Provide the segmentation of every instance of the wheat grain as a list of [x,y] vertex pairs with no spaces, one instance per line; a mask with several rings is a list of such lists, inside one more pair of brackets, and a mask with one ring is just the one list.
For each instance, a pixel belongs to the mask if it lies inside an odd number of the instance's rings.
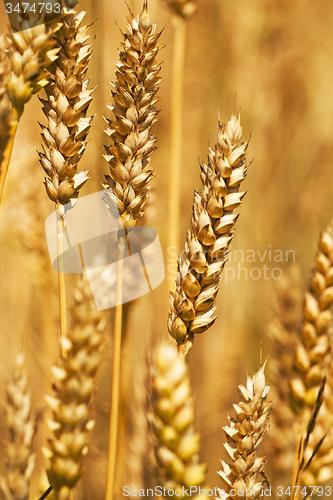
[[6,421],[10,436],[6,443],[6,451],[5,455],[6,465],[6,476],[0,478],[0,490],[5,500],[29,500],[30,479],[34,468],[35,460],[35,456],[33,452],[33,441],[35,430],[35,422],[31,412],[31,401],[29,393],[27,391],[27,375],[24,366],[25,362],[23,354],[19,354],[16,359],[14,369],[12,375],[6,385]]
[[158,465],[159,484],[167,489],[179,489],[183,492],[183,487],[187,488],[191,486],[201,486],[205,480],[206,466],[198,462],[199,442],[199,435],[193,431],[194,410],[191,393],[188,369],[184,357],[179,354],[175,346],[165,344],[158,348],[152,367],[150,380],[152,391],[152,427],[156,439],[155,454]]
[[161,64],[156,58],[159,51],[163,46],[158,42],[161,32],[157,32],[156,25],[151,22],[145,1],[144,9],[139,17],[133,18],[127,26],[127,32],[122,32],[124,40],[119,55],[120,60],[115,64],[117,80],[112,83],[112,93],[114,101],[114,105],[108,107],[114,112],[115,121],[107,119],[108,126],[105,132],[113,141],[113,145],[105,147],[107,153],[105,157],[109,165],[110,171],[103,186],[106,190],[112,187],[113,193],[107,192],[107,198],[110,208],[116,206],[116,212],[120,213],[122,222],[125,227],[136,225],[137,221],[144,213],[144,207],[147,201],[148,184],[153,176],[153,171],[147,169],[151,155],[156,148],[156,140],[151,132],[152,127],[156,121],[158,112],[155,106],[159,99],[156,96],[161,79],[159,75]]
[[236,418],[229,417],[230,426],[225,426],[224,430],[227,440],[224,446],[229,458],[228,462],[221,460],[222,470],[218,472],[227,488],[226,492],[219,493],[219,498],[224,499],[232,498],[241,499],[262,499],[264,482],[260,477],[266,461],[264,457],[258,456],[258,447],[268,429],[272,404],[266,401],[270,386],[266,385],[264,372],[265,364],[251,378],[248,374],[246,387],[241,385],[238,388],[241,401],[234,405]]
[[241,142],[242,128],[240,124],[240,115],[232,115],[231,119],[226,126],[219,123],[217,142],[214,149],[209,148],[208,163],[201,163],[201,180],[203,184],[203,193],[195,190],[192,220],[192,231],[187,232],[185,251],[178,261],[178,267],[175,293],[170,293],[170,304],[168,324],[169,333],[177,342],[179,346],[183,344],[185,353],[191,348],[194,336],[205,331],[212,326],[215,320],[216,298],[222,271],[227,260],[227,254],[233,235],[233,228],[239,216],[232,212],[240,205],[245,193],[239,191],[240,185],[245,178],[248,165],[246,158],[247,142]]
[[68,500],[71,491],[82,474],[82,460],[87,451],[89,433],[94,424],[89,407],[94,385],[94,378],[101,361],[104,342],[104,331],[107,317],[106,313],[97,311],[88,280],[86,276],[77,286],[74,292],[75,305],[72,315],[72,325],[68,333],[68,338],[63,340],[64,344],[65,358],[60,360],[58,366],[53,369],[53,374],[56,380],[55,385],[55,394],[46,398],[52,410],[52,418],[48,423],[54,435],[49,439],[48,448],[44,450],[46,455],[50,460],[50,467],[48,471],[49,480],[55,491],[57,500]]

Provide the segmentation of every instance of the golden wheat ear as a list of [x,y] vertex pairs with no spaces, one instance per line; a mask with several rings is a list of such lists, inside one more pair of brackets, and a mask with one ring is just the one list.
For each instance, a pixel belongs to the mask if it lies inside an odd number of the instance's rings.
[[179,354],[175,345],[163,344],[157,351],[151,369],[150,381],[152,390],[151,400],[152,408],[152,426],[156,441],[155,452],[158,465],[159,484],[168,489],[179,489],[183,492],[183,487],[200,486],[204,483],[206,474],[206,464],[199,464],[198,457],[200,436],[193,431],[194,410],[190,387],[189,372],[184,357]]
[[330,224],[323,232],[320,237],[318,247],[304,300],[303,317],[299,335],[297,341],[294,363],[296,371],[296,375],[291,382],[291,395],[295,402],[296,409],[300,410],[306,406],[313,407],[321,384],[324,372],[331,363],[332,352],[330,340],[330,331],[333,314],[332,310],[333,300],[333,224]]
[[89,63],[91,56],[91,45],[87,42],[89,38],[89,26],[82,25],[85,12],[76,13],[72,11],[64,20],[62,26],[57,32],[55,36],[59,52],[59,56],[50,69],[50,80],[45,89],[47,99],[40,99],[43,105],[43,110],[48,122],[47,126],[42,125],[43,153],[39,153],[40,162],[46,174],[44,183],[48,197],[55,202],[61,217],[65,214],[62,206],[70,202],[74,203],[82,187],[88,179],[88,171],[77,172],[77,165],[85,151],[87,143],[87,136],[91,127],[92,117],[87,116],[88,108],[92,100],[92,94],[93,90],[88,88],[89,82],[86,78]]
[[84,471],[82,461],[88,450],[89,433],[95,424],[90,409],[90,403],[94,387],[94,378],[97,370],[100,365],[105,341],[104,331],[107,319],[107,313],[97,311],[88,279],[85,277],[80,281],[74,291],[75,306],[72,313],[72,325],[68,332],[68,337],[63,339],[65,359],[61,358],[57,366],[53,368],[53,374],[55,378],[54,395],[46,398],[52,410],[52,417],[48,422],[53,435],[49,440],[48,446],[44,451],[50,463],[48,475],[56,500],[68,500],[72,490]]
[[157,96],[158,86],[161,80],[159,76],[161,64],[157,59],[158,54],[163,45],[159,43],[161,32],[157,31],[156,25],[151,22],[146,3],[140,16],[133,18],[127,26],[127,32],[122,32],[123,38],[122,49],[119,53],[120,59],[116,64],[116,79],[112,84],[112,95],[115,103],[109,107],[113,112],[115,120],[106,119],[108,126],[105,132],[112,139],[113,144],[105,147],[106,152],[105,157],[110,169],[110,175],[106,175],[106,181],[103,185],[104,189],[112,188],[112,192],[107,193],[110,207],[116,206],[120,214],[124,227],[130,227],[135,225],[144,212],[144,208],[148,200],[147,193],[149,183],[153,177],[153,171],[147,169],[151,155],[156,150],[156,139],[152,133],[152,128],[157,119],[158,110],[155,106],[159,100]]
[[20,30],[12,32],[7,38],[9,43],[8,54],[11,61],[11,72],[7,84],[8,95],[14,107],[18,110],[18,114],[22,114],[24,106],[30,99],[32,95],[38,93],[49,81],[47,68],[57,59],[59,50],[56,46],[55,34],[61,28],[61,23],[57,22],[46,23],[44,14],[36,14],[28,11],[25,13],[21,13],[19,18]]
[[23,354],[19,354],[16,359],[13,372],[6,385],[6,401],[5,406],[7,427],[9,432],[9,437],[6,442],[6,449],[4,457],[6,465],[6,475],[0,478],[0,490],[5,500],[29,500],[30,481],[34,467],[35,461],[35,455],[33,451],[33,440],[35,432],[35,421],[31,411],[31,401],[30,396],[27,390],[27,374],[25,368],[25,360]]
[[[310,414],[314,407],[322,384],[323,378],[326,377],[326,383],[323,395],[323,402],[315,420],[315,426],[308,443],[305,455],[305,461],[314,455],[307,469],[303,471],[301,481],[305,485],[321,484],[333,477],[333,458],[332,454],[333,438],[333,369],[331,335],[333,296],[333,226],[332,221],[322,233],[319,239],[318,248],[305,295],[301,325],[296,339],[294,355],[294,373],[290,383],[290,391],[292,407],[298,416],[299,428],[299,434],[302,435],[305,431]],[[325,439],[318,450],[317,444],[324,435]]]
[[227,440],[224,446],[228,456],[228,461],[221,460],[222,468],[218,473],[224,482],[225,488],[219,495],[220,499],[239,498],[244,498],[244,492],[250,491],[250,496],[245,498],[261,499],[264,482],[262,475],[266,460],[264,456],[258,456],[258,447],[264,436],[270,424],[270,415],[273,403],[266,401],[270,387],[266,383],[264,372],[266,362],[251,378],[248,374],[246,387],[242,385],[238,387],[240,398],[240,402],[234,405],[236,417],[227,416],[231,425],[223,427]]
[[32,95],[37,93],[48,84],[49,78],[48,69],[57,58],[59,50],[56,46],[55,34],[61,28],[61,23],[56,21],[48,20],[43,13],[21,12],[18,16],[19,30],[15,30],[6,37],[8,42],[7,53],[11,62],[11,69],[6,82],[7,95],[13,106],[9,118],[9,128],[4,146],[0,168],[0,201],[1,201],[16,132],[25,105],[30,99]]
[[223,269],[227,260],[227,255],[234,232],[234,227],[239,215],[233,212],[239,207],[245,194],[240,190],[240,186],[246,176],[248,165],[246,158],[248,142],[241,142],[242,131],[239,114],[234,114],[226,125],[219,123],[217,142],[214,149],[209,148],[208,161],[201,164],[201,179],[203,186],[202,192],[195,190],[192,219],[192,230],[187,232],[185,249],[178,261],[178,268],[176,282],[176,292],[170,294],[170,303],[168,325],[170,335],[174,338],[186,354],[191,347],[195,335],[204,332],[215,323],[216,298]]

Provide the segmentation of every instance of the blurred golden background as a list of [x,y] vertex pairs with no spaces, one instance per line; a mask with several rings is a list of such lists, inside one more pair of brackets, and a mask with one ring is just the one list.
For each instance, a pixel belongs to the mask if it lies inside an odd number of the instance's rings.
[[[209,463],[208,484],[219,485],[218,471],[224,438],[222,427],[226,422],[226,413],[237,399],[237,384],[244,382],[247,369],[252,373],[272,350],[264,332],[271,317],[275,282],[269,270],[264,277],[263,266],[285,270],[285,250],[301,265],[305,284],[320,232],[333,215],[333,46],[331,39],[333,20],[333,4],[327,1],[249,0],[198,0],[198,12],[188,21],[183,112],[181,219],[182,224],[180,250],[184,247],[185,233],[190,224],[194,186],[200,188],[198,158],[205,161],[209,142],[215,144],[218,112],[223,123],[240,107],[244,137],[251,137],[247,158],[253,158],[244,187],[248,192],[243,202],[231,253],[234,261],[225,267],[235,269],[235,278],[221,283],[216,321],[212,329],[198,337],[189,356],[193,389],[196,399],[196,428],[202,433],[201,457]],[[44,221],[54,208],[44,194],[43,175],[36,152],[41,141],[38,122],[45,123],[39,100],[35,95],[27,105],[19,126],[0,213],[0,273],[1,361],[4,374],[11,369],[16,352],[22,348],[26,352],[34,404],[41,416],[47,409],[42,396],[51,389],[50,367],[57,354],[58,309],[56,284],[58,277],[49,264],[44,233]],[[146,437],[145,419],[143,413],[147,359],[155,342],[168,336],[166,322],[165,285],[126,307],[126,328],[123,345],[123,393],[121,434],[116,486],[120,499],[121,489],[142,474]],[[81,196],[100,189],[100,183],[108,170],[103,154],[102,142],[106,142],[103,115],[111,116],[106,107],[111,101],[109,83],[113,78],[120,38],[118,26],[124,30],[128,11],[125,2],[117,0],[81,0],[76,8],[86,10],[94,41],[89,76],[95,89],[91,112],[95,116],[87,150],[80,163],[80,170],[91,169],[91,180],[84,186]],[[164,248],[166,263],[169,256],[165,248],[170,132],[170,89],[173,37],[171,15],[161,0],[149,0],[151,18],[163,32],[161,41],[167,45],[160,54],[164,61],[161,73],[159,122],[155,125],[155,135],[160,139],[151,163],[155,173],[144,223],[157,229]],[[110,394],[112,347],[111,341],[98,377],[96,401],[97,420],[86,465],[86,474],[77,491],[77,498],[102,499],[106,472],[107,431]],[[4,4],[0,3],[0,31],[5,32],[8,24]],[[248,262],[235,255],[234,250],[242,250],[245,257],[254,250],[257,261]],[[127,4],[135,14],[142,9],[142,0],[130,0]],[[283,251],[284,261],[275,263],[268,251]],[[36,497],[42,486],[37,476],[32,489]],[[238,280],[238,263],[249,271],[246,279],[244,270]],[[3,398],[5,378],[0,377],[0,393]],[[3,416],[0,412],[0,432],[3,428]],[[42,447],[42,431],[36,445]],[[112,336],[111,320],[108,334]]]

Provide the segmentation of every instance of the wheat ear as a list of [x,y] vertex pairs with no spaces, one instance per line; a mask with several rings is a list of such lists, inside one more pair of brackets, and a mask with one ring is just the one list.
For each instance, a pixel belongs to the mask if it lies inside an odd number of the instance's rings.
[[[333,477],[333,455],[332,451],[333,443],[333,371],[332,350],[330,338],[332,318],[333,292],[333,224],[331,223],[321,234],[315,258],[304,301],[302,325],[296,340],[294,364],[295,374],[291,381],[290,386],[293,408],[299,415],[300,427],[300,433],[303,433],[309,419],[309,413],[315,403],[324,376],[328,377],[323,397],[323,402],[315,422],[315,427],[310,437],[306,452],[306,459],[315,454],[307,470],[302,472],[301,480],[304,485],[320,484]],[[320,448],[316,450],[317,444],[324,436],[326,437]]]
[[24,358],[23,354],[19,354],[16,359],[14,369],[12,375],[5,386],[6,402],[5,406],[6,414],[6,421],[10,436],[6,443],[5,462],[6,460],[6,476],[0,478],[0,490],[5,500],[29,500],[30,479],[34,468],[35,460],[35,456],[33,452],[33,441],[35,430],[35,422],[31,412],[31,402],[29,393],[27,391],[27,375],[24,366]]
[[44,181],[45,188],[48,196],[56,205],[58,216],[57,228],[59,265],[58,270],[61,336],[65,337],[67,333],[67,318],[65,277],[62,267],[61,255],[63,251],[64,239],[66,228],[66,221],[64,205],[69,204],[74,205],[80,190],[87,180],[89,171],[77,172],[77,166],[86,148],[87,142],[87,136],[91,127],[92,117],[87,116],[88,107],[92,100],[92,90],[88,88],[89,80],[85,80],[91,55],[91,45],[87,42],[89,38],[89,26],[82,26],[82,22],[85,15],[84,11],[77,13],[70,11],[56,35],[56,41],[60,56],[50,68],[50,80],[45,89],[47,99],[40,99],[43,105],[43,111],[48,121],[48,126],[42,125],[43,153],[39,153],[40,162],[47,176]]
[[156,148],[156,140],[151,131],[153,126],[157,119],[158,111],[155,106],[159,99],[156,95],[161,79],[159,75],[161,64],[157,59],[158,52],[163,46],[158,41],[162,32],[157,32],[156,25],[151,22],[149,15],[146,0],[140,17],[132,18],[131,23],[127,25],[127,32],[123,32],[122,49],[119,53],[119,60],[116,64],[116,81],[112,82],[112,92],[114,104],[109,106],[115,117],[114,121],[106,119],[108,126],[105,132],[113,141],[113,145],[105,147],[106,152],[105,157],[110,167],[110,175],[106,175],[106,183],[102,184],[105,189],[111,188],[112,192],[107,193],[111,209],[115,205],[120,215],[122,223],[125,227],[135,226],[138,220],[144,214],[144,207],[148,200],[147,196],[148,184],[153,176],[153,171],[147,169],[151,155]]
[[265,442],[265,446],[269,453],[270,459],[277,485],[290,485],[292,471],[294,464],[296,444],[294,424],[295,416],[290,406],[290,391],[289,384],[293,374],[293,368],[294,354],[297,334],[301,319],[303,291],[300,268],[294,263],[286,270],[281,279],[277,282],[276,291],[275,317],[268,327],[268,334],[273,350],[267,372],[271,385],[271,398],[276,401],[272,415],[271,425]]
[[[119,53],[119,60],[116,64],[116,80],[111,84],[114,103],[110,108],[115,116],[115,120],[106,119],[108,126],[105,132],[112,139],[113,144],[105,147],[106,152],[105,157],[109,165],[110,171],[103,186],[107,190],[105,199],[111,211],[116,216],[120,213],[120,221],[125,230],[136,225],[138,220],[143,214],[147,200],[148,184],[153,176],[153,172],[147,169],[151,155],[156,148],[156,140],[150,131],[157,119],[158,110],[156,109],[158,86],[161,80],[159,76],[161,62],[157,61],[157,55],[162,46],[158,41],[161,33],[157,32],[156,25],[152,23],[148,11],[147,1],[145,0],[140,16],[133,17],[127,27],[127,32],[122,32],[123,36],[122,49]],[[126,242],[123,234],[119,234],[118,247],[117,282],[117,305],[115,310],[113,371],[109,440],[108,467],[106,491],[106,500],[111,500],[113,496],[116,456],[118,420],[122,318],[122,265]]]
[[25,105],[30,99],[33,94],[35,94],[48,83],[48,74],[47,69],[57,58],[59,49],[55,47],[56,41],[54,37],[55,33],[59,30],[61,23],[51,20],[42,13],[34,13],[27,10],[23,14],[24,9],[21,7],[21,12],[18,16],[19,30],[15,30],[7,37],[9,45],[7,52],[11,61],[11,72],[7,81],[7,94],[12,104],[12,110],[10,115],[8,137],[3,153],[0,169],[0,203],[2,196],[15,136],[19,121],[22,115]]
[[158,463],[159,485],[173,490],[186,488],[191,486],[198,487],[204,483],[206,474],[206,464],[199,464],[198,457],[200,436],[193,429],[194,411],[188,369],[184,357],[179,354],[175,346],[166,344],[159,347],[156,353],[151,369],[150,381],[152,392],[151,398],[152,408],[152,427],[156,439],[155,454]]
[[270,421],[270,413],[272,409],[272,403],[266,401],[270,386],[266,385],[264,372],[265,364],[251,378],[248,374],[246,387],[242,385],[238,386],[240,402],[234,405],[236,418],[228,417],[231,425],[223,427],[227,440],[224,446],[229,458],[228,462],[221,460],[222,468],[218,473],[224,482],[226,489],[219,492],[219,498],[227,499],[232,498],[241,499],[262,499],[264,482],[260,476],[263,471],[266,460],[263,456],[258,456],[258,447],[268,428]]
[[58,366],[53,368],[53,374],[55,378],[54,395],[46,398],[52,410],[52,419],[48,422],[53,434],[48,443],[48,448],[44,450],[50,461],[50,466],[48,472],[49,481],[55,492],[55,499],[60,500],[66,500],[70,499],[70,493],[81,476],[83,468],[82,461],[87,451],[89,433],[94,424],[90,410],[89,405],[93,392],[95,374],[100,365],[105,338],[104,333],[107,317],[106,313],[97,311],[88,279],[85,275],[75,288],[74,293],[75,305],[72,314],[72,325],[69,330],[67,339],[63,339],[65,358],[60,358]]
[[246,153],[248,142],[241,142],[242,128],[240,124],[240,115],[232,115],[231,119],[226,126],[219,123],[217,142],[214,149],[209,148],[208,163],[201,163],[201,179],[203,186],[202,193],[195,190],[192,220],[192,231],[188,231],[185,250],[179,258],[175,293],[170,293],[170,304],[168,324],[169,333],[177,342],[179,347],[183,345],[183,349],[185,353],[191,348],[194,336],[207,330],[215,322],[216,297],[222,271],[227,260],[227,254],[234,232],[234,226],[239,216],[233,212],[240,205],[245,193],[239,190],[241,183],[245,179],[247,171]]
[[43,105],[43,111],[48,121],[48,127],[41,125],[43,142],[43,153],[39,153],[40,162],[47,176],[44,181],[45,187],[49,198],[56,203],[60,217],[63,218],[64,214],[62,206],[68,203],[74,204],[80,189],[88,179],[88,171],[77,172],[77,165],[84,153],[87,143],[87,136],[91,127],[92,117],[87,117],[87,111],[92,99],[92,90],[88,88],[89,81],[85,79],[91,55],[91,46],[87,43],[89,26],[81,26],[85,14],[84,10],[78,14],[73,12],[65,18],[61,28],[56,34],[57,46],[59,50],[59,57],[50,69],[50,82],[45,88],[47,99],[40,99]]
[[312,271],[305,296],[303,311],[303,318],[300,333],[297,339],[296,351],[294,363],[297,376],[291,381],[291,394],[298,409],[306,407],[313,407],[323,376],[323,371],[331,359],[331,349],[329,336],[333,313],[331,309],[333,302],[333,227],[331,223],[322,233],[319,240],[318,250],[316,254]]

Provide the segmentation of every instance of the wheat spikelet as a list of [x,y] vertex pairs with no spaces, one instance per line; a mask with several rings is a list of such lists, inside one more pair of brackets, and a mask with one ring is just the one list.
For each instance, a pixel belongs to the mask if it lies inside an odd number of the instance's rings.
[[88,435],[94,424],[89,407],[89,403],[93,392],[94,377],[100,364],[104,342],[104,330],[106,322],[106,314],[97,311],[88,280],[86,276],[78,285],[74,292],[75,306],[72,316],[72,325],[68,332],[68,338],[64,340],[65,359],[60,360],[58,366],[52,370],[56,380],[54,396],[47,399],[53,413],[49,425],[54,434],[49,440],[48,447],[45,452],[50,461],[50,467],[48,471],[49,480],[54,489],[57,500],[68,500],[71,491],[82,474],[82,460],[87,451]]
[[16,359],[14,369],[11,377],[6,384],[6,421],[10,436],[6,443],[6,451],[5,455],[6,465],[6,476],[0,478],[0,490],[5,500],[29,500],[30,479],[33,471],[35,460],[35,456],[33,452],[33,440],[35,429],[35,421],[31,414],[31,405],[30,396],[27,390],[27,376],[24,367],[24,356],[20,353]]
[[50,69],[51,73],[49,84],[45,88],[47,99],[41,99],[43,106],[43,111],[48,121],[48,127],[41,125],[44,152],[39,154],[41,164],[47,175],[44,182],[49,198],[56,203],[60,216],[64,215],[62,205],[69,203],[74,204],[80,189],[88,179],[88,171],[77,172],[77,165],[86,148],[88,134],[91,126],[92,118],[86,116],[89,105],[92,100],[92,90],[88,88],[89,81],[85,79],[89,61],[91,57],[91,45],[85,42],[89,39],[88,26],[81,25],[85,12],[76,13],[72,11],[66,17],[61,28],[56,34],[56,38],[59,49],[59,57]]
[[184,18],[187,18],[191,16],[196,11],[197,7],[197,1],[195,0],[164,0],[170,9],[173,13]]
[[290,392],[289,383],[292,377],[295,345],[298,328],[301,320],[302,294],[302,286],[300,268],[296,264],[291,266],[277,283],[277,288],[275,312],[275,318],[269,326],[268,333],[273,349],[268,369],[268,377],[271,382],[271,398],[276,401],[272,415],[272,420],[265,443],[270,457],[270,463],[273,467],[276,484],[280,485],[287,480],[286,487],[290,484],[295,456],[296,442],[294,425],[295,417],[290,405]]
[[191,394],[188,369],[183,356],[178,353],[176,347],[171,345],[162,345],[158,350],[152,367],[150,380],[152,389],[152,425],[156,440],[155,455],[158,463],[159,485],[174,490],[178,488],[183,492],[183,487],[198,486],[202,485],[205,479],[206,465],[198,463],[199,441],[199,435],[193,431],[194,409]]
[[111,84],[114,103],[110,108],[115,116],[115,121],[107,119],[108,126],[105,132],[113,141],[113,145],[105,146],[106,152],[105,158],[109,164],[110,174],[106,176],[106,182],[102,185],[106,189],[112,188],[113,193],[108,192],[107,196],[109,207],[116,206],[124,226],[134,226],[143,214],[145,205],[148,200],[147,196],[148,184],[153,176],[153,172],[147,169],[151,155],[156,148],[156,140],[150,131],[157,119],[158,110],[156,109],[158,86],[161,80],[159,76],[161,64],[156,58],[163,45],[158,43],[161,32],[157,32],[156,25],[151,22],[145,1],[144,8],[140,16],[132,19],[123,35],[122,49],[119,53],[120,60],[116,63],[116,80]]
[[57,31],[61,27],[61,23],[51,20],[42,12],[33,12],[28,9],[21,8],[21,12],[18,16],[18,21],[19,29],[12,32],[8,37],[9,46],[8,50],[8,54],[10,58],[12,71],[8,79],[7,86],[8,95],[13,105],[21,114],[25,105],[30,99],[33,94],[35,94],[48,83],[49,79],[47,68],[57,59],[59,50],[56,46],[56,41],[54,36]]
[[[242,499],[261,499],[264,483],[259,477],[264,468],[266,460],[258,455],[257,449],[267,430],[270,422],[270,414],[272,407],[272,403],[266,401],[270,386],[266,385],[264,372],[265,364],[251,378],[248,374],[246,387],[242,385],[238,386],[241,401],[234,405],[236,418],[229,417],[230,426],[225,426],[224,430],[227,440],[224,446],[229,458],[229,463],[221,460],[222,470],[218,472],[227,489],[219,493],[219,497],[225,499],[231,498]],[[235,490],[235,493],[230,494],[230,490]]]
[[227,254],[233,235],[233,229],[239,215],[232,213],[240,205],[245,193],[239,191],[240,185],[245,178],[247,170],[246,153],[248,142],[241,142],[242,128],[240,124],[240,115],[232,115],[231,119],[226,126],[219,123],[217,142],[214,149],[209,148],[208,163],[201,163],[201,179],[203,186],[203,192],[195,191],[192,219],[192,232],[188,230],[185,251],[179,258],[175,293],[170,293],[170,309],[168,323],[169,334],[177,341],[178,345],[185,344],[184,352],[188,351],[192,345],[194,335],[206,331],[215,322],[216,297],[218,290],[221,273],[227,260]]

